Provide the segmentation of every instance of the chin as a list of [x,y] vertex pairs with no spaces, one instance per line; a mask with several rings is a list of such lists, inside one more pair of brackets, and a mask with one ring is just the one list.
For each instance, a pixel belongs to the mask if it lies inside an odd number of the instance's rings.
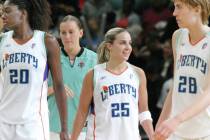
[[129,58],[130,57],[124,57],[124,59],[126,62]]

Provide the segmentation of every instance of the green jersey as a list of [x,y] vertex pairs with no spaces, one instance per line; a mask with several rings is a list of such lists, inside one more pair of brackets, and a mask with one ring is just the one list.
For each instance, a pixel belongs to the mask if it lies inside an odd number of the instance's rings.
[[[62,48],[61,59],[62,71],[64,84],[68,86],[73,92],[74,94],[73,98],[71,97],[67,97],[68,117],[68,132],[71,133],[72,131],[74,119],[75,119],[79,103],[81,89],[82,87],[83,80],[87,72],[96,65],[97,61],[97,57],[96,53],[92,51],[85,48],[82,48],[81,50],[76,57],[73,64],[70,63],[70,60],[68,56],[64,50]],[[50,131],[53,132],[60,132],[61,128],[59,114],[56,103],[54,94],[52,94],[52,95],[48,97],[49,116],[50,126]],[[52,87],[52,81],[50,77],[48,83],[48,85]]]

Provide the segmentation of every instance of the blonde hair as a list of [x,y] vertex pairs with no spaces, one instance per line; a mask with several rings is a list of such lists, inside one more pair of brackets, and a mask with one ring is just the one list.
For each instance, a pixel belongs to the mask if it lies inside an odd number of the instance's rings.
[[208,24],[208,19],[210,15],[210,0],[172,0],[173,2],[175,1],[179,1],[188,5],[194,8],[200,6],[201,8],[201,16],[203,24]]
[[107,31],[104,38],[104,41],[102,41],[98,48],[97,52],[98,56],[98,62],[99,64],[109,61],[110,55],[109,49],[105,46],[107,46],[107,43],[111,43],[112,44],[116,38],[117,35],[123,32],[127,32],[127,30],[123,28],[115,27],[117,28],[113,28]]

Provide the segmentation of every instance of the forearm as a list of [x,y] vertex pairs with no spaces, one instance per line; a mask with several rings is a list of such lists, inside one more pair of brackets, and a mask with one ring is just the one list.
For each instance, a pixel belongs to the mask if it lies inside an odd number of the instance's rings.
[[199,99],[192,105],[188,107],[182,112],[179,112],[181,113],[177,115],[176,118],[181,122],[183,122],[197,115],[201,112],[205,110],[210,104],[210,93],[209,93],[210,91],[205,91],[205,93],[202,93]]
[[79,108],[75,119],[74,122],[73,130],[71,136],[71,140],[77,140],[78,137],[82,129],[83,128],[86,121],[87,116],[88,112],[89,111],[83,111],[80,109]]
[[61,131],[67,131],[67,106],[66,95],[64,91],[64,87],[63,89],[62,87],[59,93],[56,89],[55,92],[55,96],[57,105],[59,112],[61,124]]
[[165,120],[169,118],[171,111],[172,97],[172,92],[169,92],[166,98],[162,111],[159,117],[158,121],[156,125],[157,128],[158,126],[159,125]]

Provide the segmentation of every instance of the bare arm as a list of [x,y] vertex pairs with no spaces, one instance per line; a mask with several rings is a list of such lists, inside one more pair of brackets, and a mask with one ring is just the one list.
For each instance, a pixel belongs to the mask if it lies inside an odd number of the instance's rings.
[[93,69],[86,74],[86,75],[83,81],[83,84],[81,93],[79,106],[76,117],[74,121],[73,132],[72,130],[71,140],[77,140],[78,137],[84,125],[88,114],[89,108],[93,95]]
[[163,108],[158,120],[157,125],[156,123],[156,128],[160,127],[159,126],[163,121],[168,119],[171,112],[172,98],[172,90],[171,88],[165,100]]
[[[146,77],[144,71],[140,69],[137,69],[139,74],[139,76],[141,80],[140,79],[139,95],[139,112],[142,113],[140,112],[148,111],[148,97],[147,90]],[[146,120],[141,123],[141,124],[148,136],[150,140],[154,139],[153,138],[154,131],[153,127],[152,122],[151,120]]]
[[48,34],[47,33],[45,40],[47,50],[47,54],[48,64],[51,72],[53,83],[54,90],[55,92],[55,96],[59,112],[61,121],[61,140],[67,140],[67,111],[66,100],[66,96],[63,83],[61,67],[60,60],[60,49],[57,40],[52,36]]

